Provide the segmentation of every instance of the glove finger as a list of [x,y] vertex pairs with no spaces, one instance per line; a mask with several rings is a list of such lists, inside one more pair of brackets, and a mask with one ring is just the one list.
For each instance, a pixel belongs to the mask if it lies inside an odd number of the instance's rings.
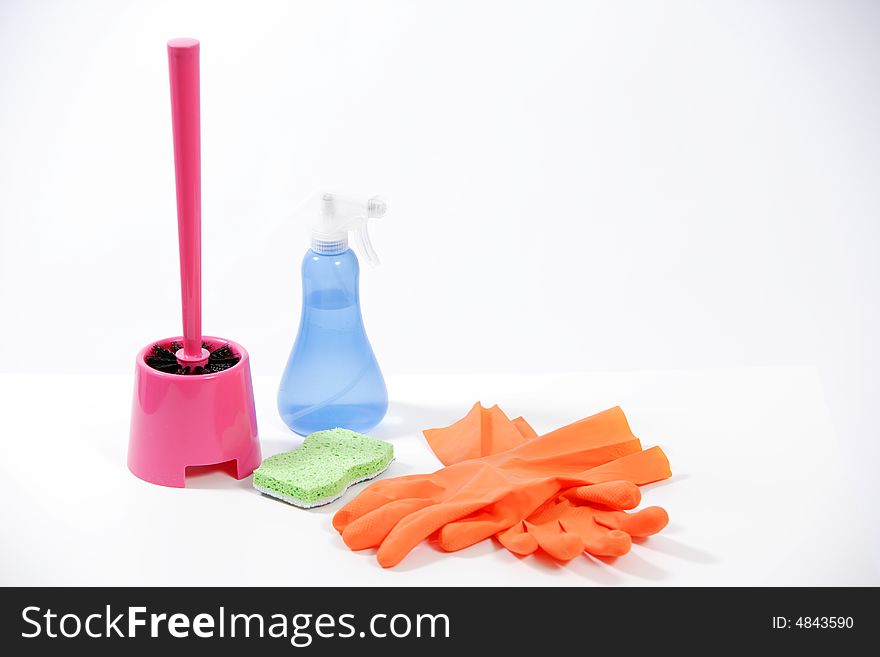
[[485,506],[485,502],[479,501],[464,501],[438,504],[417,511],[404,518],[393,527],[381,543],[377,552],[377,558],[380,564],[386,568],[394,566],[402,560],[417,544],[426,539],[441,527],[449,523],[459,519]]
[[523,519],[521,513],[516,513],[505,504],[493,504],[465,518],[448,523],[441,528],[438,537],[438,545],[445,551],[451,552],[463,549],[508,529]]
[[376,509],[392,502],[395,500],[387,495],[366,489],[334,514],[332,522],[334,528],[341,533],[353,522],[359,518]]
[[621,530],[632,536],[639,537],[644,537],[659,533],[668,523],[668,514],[662,507],[652,506],[634,513],[612,512],[596,512],[595,521],[599,524],[610,529]]
[[563,497],[574,502],[601,504],[612,509],[633,509],[641,502],[641,494],[638,486],[628,481],[611,481],[602,483],[577,487],[563,493]]
[[538,544],[535,538],[527,531],[523,522],[521,521],[508,529],[497,534],[496,537],[501,544],[509,551],[520,556],[525,556],[534,553],[538,548]]
[[345,530],[347,526],[359,518],[381,507],[394,501],[412,498],[423,499],[430,499],[443,491],[442,487],[427,479],[423,476],[414,476],[410,478],[401,477],[374,482],[367,487],[354,499],[343,507],[334,515],[333,522],[334,528],[341,533]]
[[347,546],[354,551],[378,546],[395,526],[405,517],[424,508],[437,505],[431,500],[412,498],[401,500],[395,500],[363,515],[348,525],[342,533],[342,537]]
[[585,507],[574,509],[559,521],[566,531],[579,537],[583,543],[585,551],[596,556],[615,557],[625,554],[630,550],[632,542],[629,534],[618,529],[609,529],[595,522],[592,511]]
[[[502,532],[528,518],[534,522],[545,522],[557,517],[561,506],[557,504],[555,498],[550,499],[533,509],[534,500],[524,506],[521,495],[517,501],[517,494],[485,504],[483,508],[465,518],[443,525],[438,536],[438,544],[443,550],[452,552],[463,549]],[[551,494],[553,488],[537,496],[538,498]]]
[[539,547],[552,557],[561,561],[569,561],[584,552],[584,544],[580,537],[565,531],[558,521],[535,524],[523,521],[528,533],[534,537]]

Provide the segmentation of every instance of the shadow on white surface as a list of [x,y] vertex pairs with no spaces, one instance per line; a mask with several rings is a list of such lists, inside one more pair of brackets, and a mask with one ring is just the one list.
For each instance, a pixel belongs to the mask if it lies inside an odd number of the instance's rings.
[[595,558],[595,563],[600,564],[614,571],[623,573],[629,576],[648,581],[661,581],[671,576],[670,572],[643,558],[637,550],[632,550],[628,553],[620,557],[614,559],[602,558]]
[[691,479],[692,475],[688,474],[673,474],[672,477],[664,480],[655,482],[640,487],[644,491],[648,491],[674,485],[686,480]]
[[234,461],[206,466],[191,466],[186,469],[186,480],[185,489],[205,490],[230,489],[252,489],[251,476],[239,480],[235,478]]
[[[493,540],[485,540],[471,547],[452,553],[443,552],[434,541],[419,544],[400,564],[386,572],[403,574],[429,569],[440,561],[485,559],[491,554],[509,559],[514,568],[531,569],[553,577],[566,578],[577,577],[598,585],[619,585],[634,578],[648,582],[658,582],[671,577],[671,573],[652,562],[635,550],[622,557],[615,559],[596,558],[586,554],[565,563],[556,560],[542,551],[526,556],[518,556],[508,553]],[[710,555],[673,541],[657,552],[669,553],[696,562],[709,564],[715,561]],[[376,551],[371,549],[353,553],[362,558],[368,558],[376,568],[381,568],[375,560]],[[518,584],[516,573],[512,570],[509,584],[514,585]],[[340,542],[340,549],[346,550],[345,546]]]
[[[530,556],[518,556],[508,553],[493,540],[485,540],[469,548],[453,553],[444,552],[432,541],[420,544],[397,566],[390,571],[404,573],[429,568],[439,560],[456,559],[466,560],[485,559],[487,554],[498,554],[518,563],[518,567],[530,568],[555,577],[579,577],[596,584],[615,585],[634,578],[648,582],[658,582],[673,576],[670,572],[652,562],[648,557],[652,551],[668,555],[698,564],[709,565],[720,562],[715,556],[704,551],[663,536],[655,536],[637,541],[634,550],[619,558],[600,558],[585,554],[566,563],[558,561],[540,550]],[[375,559],[375,549],[358,553]],[[512,574],[511,584],[516,584],[516,575]]]
[[461,408],[427,405],[421,405],[403,402],[397,402],[392,400],[389,404],[389,409],[385,417],[377,428],[371,433],[374,437],[386,440],[409,437],[421,439],[421,433],[423,429],[445,427],[459,420],[468,412],[469,408]]
[[710,565],[719,563],[721,560],[716,556],[701,549],[690,546],[664,535],[665,529],[663,533],[644,539],[634,539],[634,543],[640,546],[644,549],[664,554],[697,564]]
[[605,564],[584,555],[566,563],[558,562],[541,550],[529,556],[515,557],[520,564],[542,573],[561,578],[577,577],[599,585],[617,585],[623,583],[623,579]]
[[[448,560],[463,560],[470,561],[474,559],[486,559],[488,555],[498,552],[503,549],[491,540],[485,540],[470,547],[452,553],[441,550],[435,541],[424,541],[409,553],[400,564],[389,570],[392,572],[407,573],[429,567],[439,561]],[[376,551],[370,551],[374,556]],[[453,585],[457,582],[448,582]]]

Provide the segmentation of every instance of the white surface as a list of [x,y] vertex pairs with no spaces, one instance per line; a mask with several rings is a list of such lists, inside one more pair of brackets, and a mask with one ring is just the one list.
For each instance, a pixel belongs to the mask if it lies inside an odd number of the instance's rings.
[[[0,508],[3,530],[0,540],[0,584],[218,585],[222,584],[333,585],[439,585],[744,584],[835,585],[880,583],[862,528],[875,509],[854,499],[844,477],[818,377],[813,370],[780,368],[612,374],[389,376],[394,399],[389,415],[375,435],[393,441],[397,459],[384,477],[433,470],[439,466],[419,432],[422,428],[447,424],[464,414],[475,399],[498,404],[512,416],[522,414],[541,433],[619,402],[644,445],[660,444],[670,457],[674,478],[645,489],[644,503],[665,505],[672,519],[668,528],[613,563],[582,557],[563,567],[546,558],[515,558],[490,540],[451,556],[423,543],[396,569],[382,570],[370,552],[351,553],[330,525],[331,513],[365,485],[328,507],[307,512],[261,496],[252,489],[249,479],[238,482],[218,472],[190,479],[188,489],[161,488],[139,481],[124,467],[132,380],[130,376],[0,376],[0,402],[5,450],[0,466]],[[275,379],[257,378],[255,384],[264,456],[293,447],[300,440],[288,432],[274,412]]]

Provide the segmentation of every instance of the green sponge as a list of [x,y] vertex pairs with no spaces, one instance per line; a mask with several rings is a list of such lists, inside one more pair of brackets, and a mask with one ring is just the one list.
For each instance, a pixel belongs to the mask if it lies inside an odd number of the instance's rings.
[[298,449],[268,457],[253,473],[253,485],[258,491],[302,508],[309,508],[330,503],[342,496],[350,485],[376,477],[388,467],[393,459],[393,446],[389,443],[344,429],[336,428],[310,434]]

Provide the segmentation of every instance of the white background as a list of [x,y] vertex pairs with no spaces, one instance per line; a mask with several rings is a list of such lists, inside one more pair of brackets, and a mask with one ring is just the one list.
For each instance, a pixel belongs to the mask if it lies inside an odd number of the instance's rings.
[[880,238],[880,4],[848,1],[686,2],[32,2],[0,1],[0,335],[2,372],[129,374],[138,348],[179,331],[176,222],[165,40],[178,35],[201,39],[205,332],[238,340],[250,350],[255,375],[279,376],[295,334],[300,300],[298,269],[308,238],[290,216],[302,198],[317,188],[386,195],[392,211],[372,229],[382,267],[362,272],[362,292],[367,330],[386,373],[615,371],[775,366],[816,367],[862,514],[876,516],[880,432],[877,428]]

